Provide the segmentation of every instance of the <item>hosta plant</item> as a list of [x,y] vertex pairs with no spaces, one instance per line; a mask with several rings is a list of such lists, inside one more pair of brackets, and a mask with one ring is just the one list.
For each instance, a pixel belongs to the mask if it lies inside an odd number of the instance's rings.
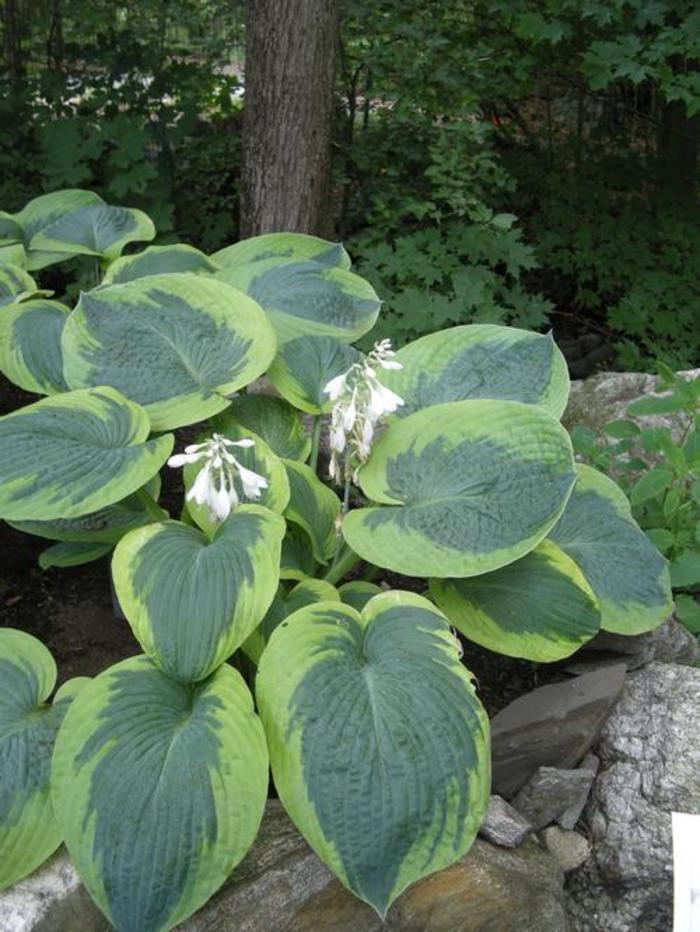
[[[38,198],[17,214],[0,217],[1,243],[13,260],[2,272],[10,299],[0,315],[0,368],[9,379],[44,398],[0,419],[0,515],[15,528],[53,540],[42,565],[72,565],[110,553],[115,592],[144,654],[114,665],[92,680],[67,683],[47,705],[56,674],[49,653],[28,634],[0,629],[0,885],[9,885],[35,868],[63,840],[90,894],[117,930],[167,930],[205,903],[241,859],[257,833],[268,791],[268,763],[279,798],[310,845],[346,887],[383,915],[406,885],[455,861],[469,849],[486,810],[490,778],[488,721],[462,659],[458,634],[494,651],[543,662],[566,658],[601,629],[630,634],[651,629],[668,616],[670,595],[666,563],[633,521],[625,495],[603,474],[575,464],[569,437],[559,421],[570,389],[565,362],[550,336],[490,325],[463,326],[425,336],[395,352],[380,338],[367,356],[351,345],[377,325],[379,302],[342,247],[305,235],[269,234],[238,243],[210,257],[179,244],[120,255],[123,245],[153,235],[152,225],[138,212],[109,207],[88,192],[64,191]],[[35,270],[71,256],[94,262],[101,279],[70,308],[38,287]],[[170,514],[158,502],[161,469],[182,470],[183,504]]]

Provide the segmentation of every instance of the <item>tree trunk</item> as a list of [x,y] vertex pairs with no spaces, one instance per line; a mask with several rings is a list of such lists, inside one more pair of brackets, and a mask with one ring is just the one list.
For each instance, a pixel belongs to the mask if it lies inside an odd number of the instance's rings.
[[266,232],[293,231],[332,236],[333,224],[330,206],[330,147],[335,75],[335,55],[338,36],[338,0],[247,0],[244,133],[244,155],[242,179],[241,234],[244,238]]
[[657,146],[657,176],[661,194],[673,196],[688,200],[692,199],[698,176],[698,158],[700,147],[700,116],[688,117],[685,104],[679,101],[672,101],[665,104],[660,125]]
[[9,80],[11,94],[15,102],[20,98],[24,85],[24,64],[21,44],[22,34],[20,13],[18,7],[17,0],[5,0],[3,12],[4,42],[5,59]]

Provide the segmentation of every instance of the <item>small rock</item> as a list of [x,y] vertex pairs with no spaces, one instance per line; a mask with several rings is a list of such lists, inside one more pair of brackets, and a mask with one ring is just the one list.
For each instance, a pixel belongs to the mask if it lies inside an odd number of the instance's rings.
[[580,867],[589,857],[591,850],[590,844],[586,838],[576,832],[563,829],[557,826],[550,826],[543,831],[543,838],[546,847],[565,873]]
[[492,795],[490,800],[485,819],[479,830],[480,835],[492,843],[503,847],[514,848],[521,844],[529,833],[533,832],[533,827],[524,816],[498,795]]
[[625,675],[624,663],[586,674],[564,682],[541,687],[517,699],[496,715],[491,724],[492,748],[492,791],[510,800],[540,766],[574,768],[589,750],[622,689]]
[[[582,813],[590,793],[590,785],[586,792],[582,791],[580,797],[559,816],[557,820],[558,824],[564,829],[570,830],[574,828]],[[594,779],[599,767],[599,759],[595,754],[588,753],[578,769],[590,773]]]
[[593,847],[592,857],[568,878],[569,911],[577,932],[658,932],[672,929],[673,890],[671,812],[700,813],[700,742],[698,738],[698,710],[700,706],[700,669],[676,664],[653,663],[629,675],[623,695],[603,729],[596,750],[602,764],[583,815]]
[[584,806],[594,779],[594,774],[589,770],[540,767],[520,791],[513,801],[514,807],[529,820],[533,827],[538,830],[556,821],[568,810],[581,804],[582,798]]
[[[294,827],[277,801],[269,801],[258,838],[249,853],[222,887],[202,909],[178,926],[179,932],[260,932],[273,929],[288,932],[471,932],[567,932],[569,925],[564,906],[563,873],[552,855],[530,838],[514,851],[477,839],[467,855],[451,866],[410,886],[392,906],[384,923],[369,906],[351,895],[329,872]],[[0,896],[0,931],[5,932],[108,932],[110,926],[88,897],[63,849],[44,868]]]
[[652,631],[640,635],[626,636],[602,631],[573,656],[567,667],[568,671],[576,673],[588,672],[606,665],[624,663],[628,670],[633,670],[652,662],[674,663],[693,666],[700,657],[700,648],[696,638],[672,615],[664,624]]

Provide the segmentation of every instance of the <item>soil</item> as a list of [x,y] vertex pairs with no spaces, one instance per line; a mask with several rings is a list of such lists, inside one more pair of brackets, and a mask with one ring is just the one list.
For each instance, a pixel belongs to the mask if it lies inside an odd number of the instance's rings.
[[[51,542],[19,532],[0,521],[0,624],[26,631],[41,640],[52,652],[58,667],[58,685],[74,676],[94,676],[114,663],[141,652],[127,622],[115,614],[110,581],[109,557],[79,567],[42,570],[38,564],[38,555]],[[515,698],[541,685],[568,677],[560,665],[545,665],[515,659],[496,654],[463,640],[465,664],[474,676],[478,693],[488,713],[493,715]],[[177,515],[182,499],[180,472],[165,470],[161,502],[173,515]],[[4,414],[38,399],[20,390],[3,379],[0,385],[0,413]],[[425,581],[391,576],[387,580],[392,587],[423,591]],[[190,441],[197,428],[178,431],[177,448]]]

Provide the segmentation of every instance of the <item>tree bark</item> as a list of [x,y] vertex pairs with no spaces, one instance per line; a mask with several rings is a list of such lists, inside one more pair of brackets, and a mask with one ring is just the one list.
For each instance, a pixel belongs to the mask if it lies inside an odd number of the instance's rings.
[[330,201],[331,164],[330,149],[335,77],[335,57],[338,38],[338,0],[247,0],[244,133],[241,211],[241,236],[246,237],[268,232],[294,231],[330,236],[333,229]]

